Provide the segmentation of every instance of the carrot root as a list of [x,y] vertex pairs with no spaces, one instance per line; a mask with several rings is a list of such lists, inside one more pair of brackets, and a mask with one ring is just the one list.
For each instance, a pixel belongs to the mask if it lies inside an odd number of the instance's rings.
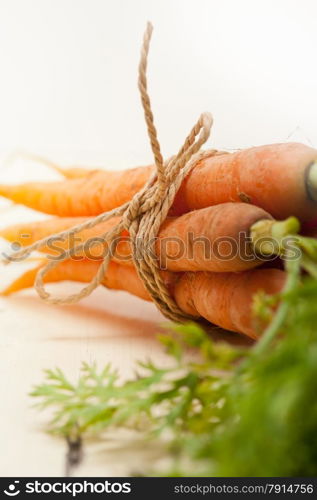
[[[275,227],[284,223],[271,221],[271,216],[262,209],[258,207],[243,203],[225,203],[219,205],[187,213],[179,217],[169,218],[163,222],[155,242],[155,252],[158,257],[160,268],[176,272],[191,271],[234,272],[256,267],[263,262],[257,257],[248,238],[253,227],[261,223]],[[47,237],[52,236],[50,241],[40,250],[55,255],[63,255],[64,251],[74,247],[80,243],[85,243],[84,248],[75,255],[91,259],[102,258],[108,248],[99,237],[111,229],[119,222],[120,218],[113,218],[92,228],[79,232],[74,236],[63,241],[59,238],[54,238],[54,233],[58,233],[86,220],[81,218],[59,218],[26,225],[12,226],[0,231],[0,235],[10,241],[26,246]],[[115,253],[111,257],[118,263],[132,265],[131,246],[127,232],[122,234]],[[152,252],[151,247],[145,251]],[[136,244],[143,244],[138,240]]]
[[[262,208],[278,219],[283,219],[291,215],[298,217],[301,221],[308,221],[316,217],[317,207],[317,150],[296,142],[255,147],[229,154],[220,154],[201,160],[184,180],[171,208],[171,215],[178,215],[194,210],[227,202],[247,202]],[[114,208],[130,200],[144,185],[154,170],[154,166],[146,166],[118,172],[118,171],[91,170],[87,175],[85,171],[71,169],[63,171],[69,178],[61,182],[45,183],[31,183],[14,186],[0,185],[0,195],[48,214],[64,216],[93,216]]]

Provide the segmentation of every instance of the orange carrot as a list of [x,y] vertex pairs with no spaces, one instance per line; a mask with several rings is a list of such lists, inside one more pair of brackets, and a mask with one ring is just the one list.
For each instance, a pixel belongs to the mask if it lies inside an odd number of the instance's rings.
[[200,316],[225,329],[243,333],[253,338],[257,337],[258,333],[253,323],[252,310],[252,296],[261,290],[268,294],[274,294],[280,292],[285,282],[285,272],[275,269],[259,269],[237,273],[209,273],[205,272],[185,273],[177,283],[174,289],[174,298],[181,310],[194,316]]
[[160,258],[160,267],[172,271],[194,271],[235,272],[258,266],[262,261],[256,257],[251,243],[247,239],[250,235],[251,229],[258,220],[272,220],[271,216],[260,208],[240,202],[241,203],[226,203],[190,212],[179,217],[167,219],[162,225],[159,232],[159,237],[156,243],[156,253]]
[[[84,230],[65,240],[53,237],[55,234],[71,228],[88,220],[87,218],[73,217],[68,218],[55,218],[47,220],[14,225],[8,227],[0,230],[0,236],[8,241],[25,247],[47,237],[52,236],[50,240],[40,251],[49,255],[62,256],[64,250],[68,250],[79,244],[95,239],[95,244],[91,244],[87,243],[85,250],[78,251],[74,257],[86,257],[92,259],[101,259],[105,249],[104,244],[99,243],[96,239],[100,236],[114,227],[120,220],[120,218],[115,217],[93,228]],[[128,231],[123,231],[116,253],[121,264],[131,264],[131,250],[128,240]]]
[[[184,181],[178,193],[171,211],[174,216],[191,210],[231,201],[236,202],[243,201],[260,206],[278,219],[294,215],[304,221],[316,217],[317,209],[317,150],[298,143],[286,143],[256,147],[229,154],[218,155],[200,161]],[[153,167],[147,166],[119,172],[92,171],[82,178],[83,172],[80,168],[79,177],[60,182],[46,183],[31,183],[14,186],[0,185],[0,195],[45,213],[63,216],[93,216],[118,206],[127,201],[144,185],[153,171]]]
[[175,215],[199,208],[229,201],[236,202],[242,201],[262,207],[277,219],[281,219],[293,215],[302,220],[310,220],[317,216],[317,150],[299,143],[282,143],[255,147],[228,154],[219,155],[200,161],[185,179],[176,197],[171,213]]
[[[160,268],[172,271],[214,271],[218,272],[237,271],[253,268],[262,262],[255,254],[250,242],[246,239],[250,234],[250,230],[257,221],[272,218],[261,208],[243,203],[226,203],[187,213],[179,217],[169,218],[162,224],[155,245],[156,254],[159,258]],[[36,241],[59,232],[83,221],[85,219],[59,218],[48,221],[38,222],[27,225],[14,226],[0,231],[0,235],[12,242],[18,242],[24,246],[29,245]],[[114,218],[75,235],[77,242],[86,242],[85,249],[75,255],[89,258],[101,258],[105,250],[103,243],[95,245],[87,244],[110,229],[118,222],[118,218]],[[126,232],[118,244],[115,260],[123,263],[131,262],[131,248]],[[67,249],[74,247],[74,240],[63,241],[52,238],[51,243],[42,250],[61,255],[66,246]],[[136,244],[142,244],[141,240]]]
[[[163,275],[172,294],[181,310],[197,318],[202,317],[222,328],[241,333],[253,338],[257,337],[258,333],[253,324],[251,303],[253,294],[261,290],[269,294],[279,293],[285,282],[285,272],[275,269],[261,269],[236,273],[211,273],[203,272],[178,274],[165,272]],[[106,287],[121,290],[125,290],[145,300],[151,300],[133,267],[124,267],[112,262],[109,267],[103,283]],[[54,282],[68,280],[87,282],[91,280],[98,270],[99,262],[84,260],[80,262],[69,260],[59,264],[45,276],[45,282]],[[4,291],[1,295],[8,295],[33,285],[33,284],[38,269],[27,272]]]
[[127,171],[114,172],[98,171],[93,171],[86,176],[68,180],[48,183],[42,182],[29,183],[18,185],[0,185],[0,195],[13,201],[27,206],[45,213],[62,216],[93,216],[118,206],[130,200],[132,195],[140,190],[149,177],[152,167],[142,168]]
[[[84,260],[79,262],[74,260],[69,260],[59,263],[57,267],[49,271],[42,280],[46,283],[50,283],[64,281],[75,281],[85,283],[90,282],[96,274],[100,265],[100,261]],[[118,264],[110,261],[107,272],[103,281],[103,285],[111,289],[124,290],[145,300],[151,300],[147,292],[133,267],[123,267]],[[39,266],[26,272],[0,293],[3,296],[8,296],[21,290],[33,287],[37,273],[47,262],[44,258]]]
[[177,195],[175,202],[175,213],[210,205],[230,201],[245,201],[261,207],[278,219],[293,215],[302,220],[308,220],[317,216],[317,150],[299,143],[283,143],[251,148],[231,154],[214,157],[200,162],[184,181]]

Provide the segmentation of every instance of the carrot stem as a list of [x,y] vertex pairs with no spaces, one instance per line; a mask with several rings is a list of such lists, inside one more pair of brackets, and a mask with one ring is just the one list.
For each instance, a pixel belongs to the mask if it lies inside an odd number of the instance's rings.
[[256,252],[262,255],[266,255],[267,254],[272,255],[272,253],[280,256],[284,255],[286,250],[285,247],[286,240],[289,236],[297,234],[300,229],[300,223],[296,217],[291,216],[283,221],[277,221],[266,219],[259,220],[259,221],[252,225],[250,233],[253,246]]
[[[274,338],[280,329],[288,314],[291,304],[287,301],[282,301],[275,314],[269,326],[267,327],[262,336],[256,345],[253,350],[253,355],[261,355],[267,348],[271,343]],[[291,260],[293,259],[287,259],[285,265],[286,269],[288,272],[287,277],[284,288],[282,294],[289,293],[297,287],[299,279],[301,266],[301,260],[299,259]]]
[[315,238],[306,237],[302,236],[297,236],[296,238],[296,242],[299,248],[309,257],[314,260],[317,260],[317,239]]

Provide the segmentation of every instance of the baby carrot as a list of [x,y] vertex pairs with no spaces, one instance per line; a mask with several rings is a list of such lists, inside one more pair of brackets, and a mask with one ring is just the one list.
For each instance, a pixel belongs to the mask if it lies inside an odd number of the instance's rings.
[[[262,261],[256,255],[249,237],[253,227],[260,220],[272,220],[271,216],[259,207],[243,203],[226,203],[187,213],[179,217],[168,218],[161,226],[154,248],[147,248],[148,252],[154,250],[159,259],[160,268],[172,271],[199,271],[234,272],[251,268],[258,266]],[[37,222],[31,224],[14,226],[0,231],[0,235],[10,241],[19,243],[25,246],[71,227],[77,223],[81,223],[85,219],[67,218],[58,218],[47,221]],[[75,257],[101,258],[105,251],[105,245],[97,238],[113,227],[118,222],[118,218],[114,218],[75,235],[77,243],[86,242],[84,249],[77,253]],[[119,242],[116,253],[113,258],[121,263],[131,262],[131,246],[126,232]],[[72,248],[75,244],[74,240],[61,241],[52,236],[50,244],[45,246],[42,251],[62,255],[64,249]],[[142,245],[143,241],[136,241],[137,245]],[[98,244],[92,245],[93,240]]]
[[209,273],[205,272],[185,273],[178,281],[174,288],[174,298],[181,310],[193,316],[200,316],[225,329],[242,333],[256,339],[258,333],[253,323],[252,312],[252,298],[256,292],[263,291],[268,294],[274,294],[280,292],[285,282],[285,273],[277,269],[259,269],[238,273]]
[[[182,274],[165,272],[163,276],[180,309],[184,312],[198,318],[202,317],[223,328],[231,331],[243,333],[251,338],[255,338],[259,335],[253,324],[252,315],[252,298],[255,293],[261,290],[269,294],[278,293],[282,288],[285,281],[285,272],[275,269],[260,269],[246,271],[239,273],[210,273],[206,272],[186,273]],[[131,267],[124,267],[111,261],[103,283],[106,287],[130,292],[130,293],[146,300],[150,300],[149,296],[135,270]],[[100,262],[87,260],[79,261],[68,260],[61,263],[45,276],[45,283],[69,280],[83,282],[88,282],[95,276]],[[3,291],[1,295],[7,295],[32,286],[37,272],[44,264],[42,264],[35,270],[29,271],[22,276]]]
[[[72,281],[86,283],[90,282],[96,274],[100,265],[100,261],[96,261],[85,259],[79,262],[70,259],[60,263],[46,274],[43,280],[46,283],[50,283],[64,281]],[[146,290],[133,267],[123,267],[114,262],[110,262],[105,276],[103,281],[103,285],[111,289],[124,290],[145,300],[151,300]],[[0,295],[7,296],[22,290],[33,287],[37,273],[47,262],[44,258],[41,263],[36,267],[26,272],[12,283],[4,290],[0,294]]]
[[[186,178],[177,195],[175,202],[175,213],[181,212],[227,201],[243,201],[260,206],[278,219],[293,215],[302,220],[308,220],[317,216],[317,150],[299,143],[283,143],[251,148],[234,153],[210,158],[200,162]],[[199,186],[204,187],[199,191]]]
[[[196,209],[227,202],[247,202],[261,207],[278,219],[293,215],[304,221],[317,217],[317,150],[299,143],[282,143],[250,148],[229,154],[222,154],[201,160],[183,182],[171,210],[171,215],[178,215]],[[14,186],[0,185],[0,194],[17,203],[24,204],[34,209],[50,214],[64,216],[93,216],[114,208],[128,201],[145,183],[153,172],[154,167],[148,166],[117,172],[99,170],[91,171],[85,176],[81,168],[76,179],[76,173],[65,175],[72,178],[60,182],[44,183],[30,183]]]
[[[50,255],[61,256],[65,250],[68,250],[81,243],[87,242],[86,248],[81,251],[76,252],[75,257],[84,257],[85,255],[91,259],[101,259],[105,250],[105,245],[100,243],[99,237],[103,234],[111,229],[119,222],[120,218],[115,217],[92,228],[84,230],[77,234],[64,240],[55,237],[54,235],[71,228],[88,220],[87,218],[75,217],[63,218],[54,218],[46,220],[14,225],[8,227],[0,230],[0,236],[10,242],[25,247],[34,243],[47,237],[52,236],[48,243],[41,248],[40,251]],[[124,231],[118,244],[116,254],[122,264],[131,262],[131,251],[129,243],[127,240],[128,232]],[[93,240],[93,244],[88,243]]]

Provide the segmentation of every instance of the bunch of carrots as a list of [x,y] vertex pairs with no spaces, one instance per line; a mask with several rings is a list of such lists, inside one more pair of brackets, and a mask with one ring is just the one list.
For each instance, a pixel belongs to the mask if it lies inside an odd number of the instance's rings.
[[[256,338],[259,334],[252,315],[252,299],[255,293],[262,291],[269,295],[278,293],[283,289],[286,278],[279,259],[266,261],[268,253],[280,256],[284,253],[281,238],[299,232],[299,220],[304,230],[314,237],[314,229],[317,218],[317,150],[299,143],[287,143],[256,147],[232,153],[217,154],[199,161],[181,185],[167,219],[162,225],[155,245],[155,249],[165,283],[178,306],[183,312],[196,318],[202,318],[220,327]],[[0,196],[55,217],[45,221],[12,226],[0,231],[0,236],[11,242],[26,246],[72,227],[92,217],[117,207],[130,200],[146,183],[154,171],[154,166],[145,166],[118,172],[80,168],[57,168],[65,179],[57,182],[13,185],[0,185]],[[76,257],[63,261],[45,276],[46,283],[67,280],[89,283],[95,275],[105,252],[105,243],[97,237],[114,227],[118,219],[114,218],[78,233],[76,244],[94,240],[93,254],[88,257],[83,250]],[[146,300],[150,298],[134,267],[131,257],[131,244],[125,231],[104,277],[103,283],[107,288],[124,290]],[[38,268],[28,271],[3,291],[4,296],[32,286],[39,268],[45,265],[44,259]],[[47,259],[76,243],[63,240],[41,248]],[[268,248],[267,237],[273,238]],[[220,245],[215,252],[215,241]]]

